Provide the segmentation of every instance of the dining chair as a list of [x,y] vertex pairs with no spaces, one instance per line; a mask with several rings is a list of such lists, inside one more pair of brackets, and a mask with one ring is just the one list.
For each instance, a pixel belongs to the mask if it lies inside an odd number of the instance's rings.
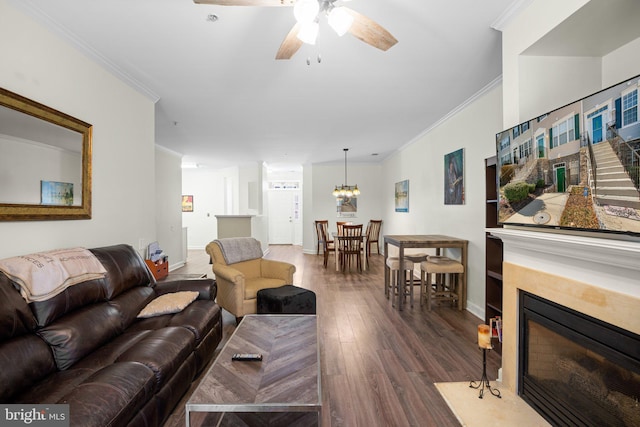
[[380,254],[379,236],[381,228],[382,220],[370,220],[367,226],[365,237],[366,255],[367,263],[371,253],[371,246],[375,243],[377,247],[378,254]]
[[342,233],[340,233],[340,245],[339,249],[340,263],[343,271],[346,271],[347,267],[350,269],[352,261],[355,257],[358,271],[362,273],[362,241],[363,237],[362,230],[362,224],[353,225],[347,224],[342,225]]
[[322,234],[321,229],[322,224],[324,224],[324,228],[327,229],[328,227],[328,220],[315,220],[314,222],[314,226],[317,237],[317,250],[316,254],[319,255],[321,246],[322,247],[324,247],[324,239]]
[[337,227],[337,231],[339,235],[342,235],[342,229],[344,225],[350,224],[350,222],[338,221],[336,223]]
[[323,264],[325,269],[328,264],[328,258],[330,252],[334,252],[334,256],[336,256],[336,249],[334,240],[330,240],[329,236],[328,227],[328,222],[320,222],[317,227],[320,238],[323,243]]

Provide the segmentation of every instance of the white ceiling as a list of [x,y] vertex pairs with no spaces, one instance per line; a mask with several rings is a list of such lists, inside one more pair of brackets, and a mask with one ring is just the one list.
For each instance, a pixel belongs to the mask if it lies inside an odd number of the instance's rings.
[[[352,0],[347,6],[383,25],[399,42],[384,53],[347,34],[341,39],[322,21],[317,47],[304,45],[291,60],[274,60],[278,47],[294,23],[292,8],[198,5],[189,0],[23,0],[15,3],[95,58],[156,101],[156,143],[184,155],[183,161],[218,168],[250,162],[264,162],[276,169],[302,164],[344,160],[343,148],[349,148],[349,161],[380,161],[400,147],[406,145],[501,75],[501,33],[490,26],[522,0]],[[219,17],[214,23],[207,19],[212,13]]]

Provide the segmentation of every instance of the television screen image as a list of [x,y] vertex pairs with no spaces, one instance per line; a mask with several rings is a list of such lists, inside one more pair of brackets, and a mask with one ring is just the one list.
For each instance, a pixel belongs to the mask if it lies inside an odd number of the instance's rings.
[[499,192],[498,215],[500,224],[574,230],[599,231],[640,235],[640,123],[638,113],[638,92],[640,88],[640,75],[620,83],[498,133],[495,137],[499,175],[498,180]]

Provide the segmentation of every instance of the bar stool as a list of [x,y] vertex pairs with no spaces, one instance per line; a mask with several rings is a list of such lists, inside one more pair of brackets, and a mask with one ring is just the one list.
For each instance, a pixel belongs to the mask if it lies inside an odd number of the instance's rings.
[[403,277],[402,273],[410,275],[409,280],[409,289],[402,289],[403,297],[409,295],[411,308],[413,305],[413,277],[414,263],[405,257],[404,264],[404,270],[401,274],[399,267],[400,262],[398,257],[388,257],[385,264],[389,267],[391,275],[390,280],[386,281],[390,285],[385,288],[385,295],[388,299],[391,291],[392,306],[395,306],[394,299],[395,291],[401,292],[398,287]]
[[[459,262],[443,256],[429,256],[426,261],[421,262],[420,304],[422,306],[426,298],[427,305],[427,309],[431,311],[431,300],[443,300],[452,302],[456,301],[459,310],[462,310],[462,301],[461,297],[465,293],[460,289],[462,281],[460,276],[464,274],[464,266]],[[435,274],[435,283],[432,279],[432,274]]]
[[420,263],[426,260],[430,256],[426,253],[422,253],[406,254],[405,252],[404,256],[405,260],[409,260],[415,263],[416,264]]

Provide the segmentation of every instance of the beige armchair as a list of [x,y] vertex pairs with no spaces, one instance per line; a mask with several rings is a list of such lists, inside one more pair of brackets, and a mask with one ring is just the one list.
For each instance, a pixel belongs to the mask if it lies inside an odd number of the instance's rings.
[[211,257],[212,267],[217,283],[217,301],[220,306],[234,315],[238,319],[247,314],[253,314],[257,312],[257,292],[262,289],[282,286],[288,284],[293,284],[293,276],[296,269],[293,264],[279,261],[264,259],[260,242],[253,238],[226,238],[212,241],[207,245],[206,250]]

